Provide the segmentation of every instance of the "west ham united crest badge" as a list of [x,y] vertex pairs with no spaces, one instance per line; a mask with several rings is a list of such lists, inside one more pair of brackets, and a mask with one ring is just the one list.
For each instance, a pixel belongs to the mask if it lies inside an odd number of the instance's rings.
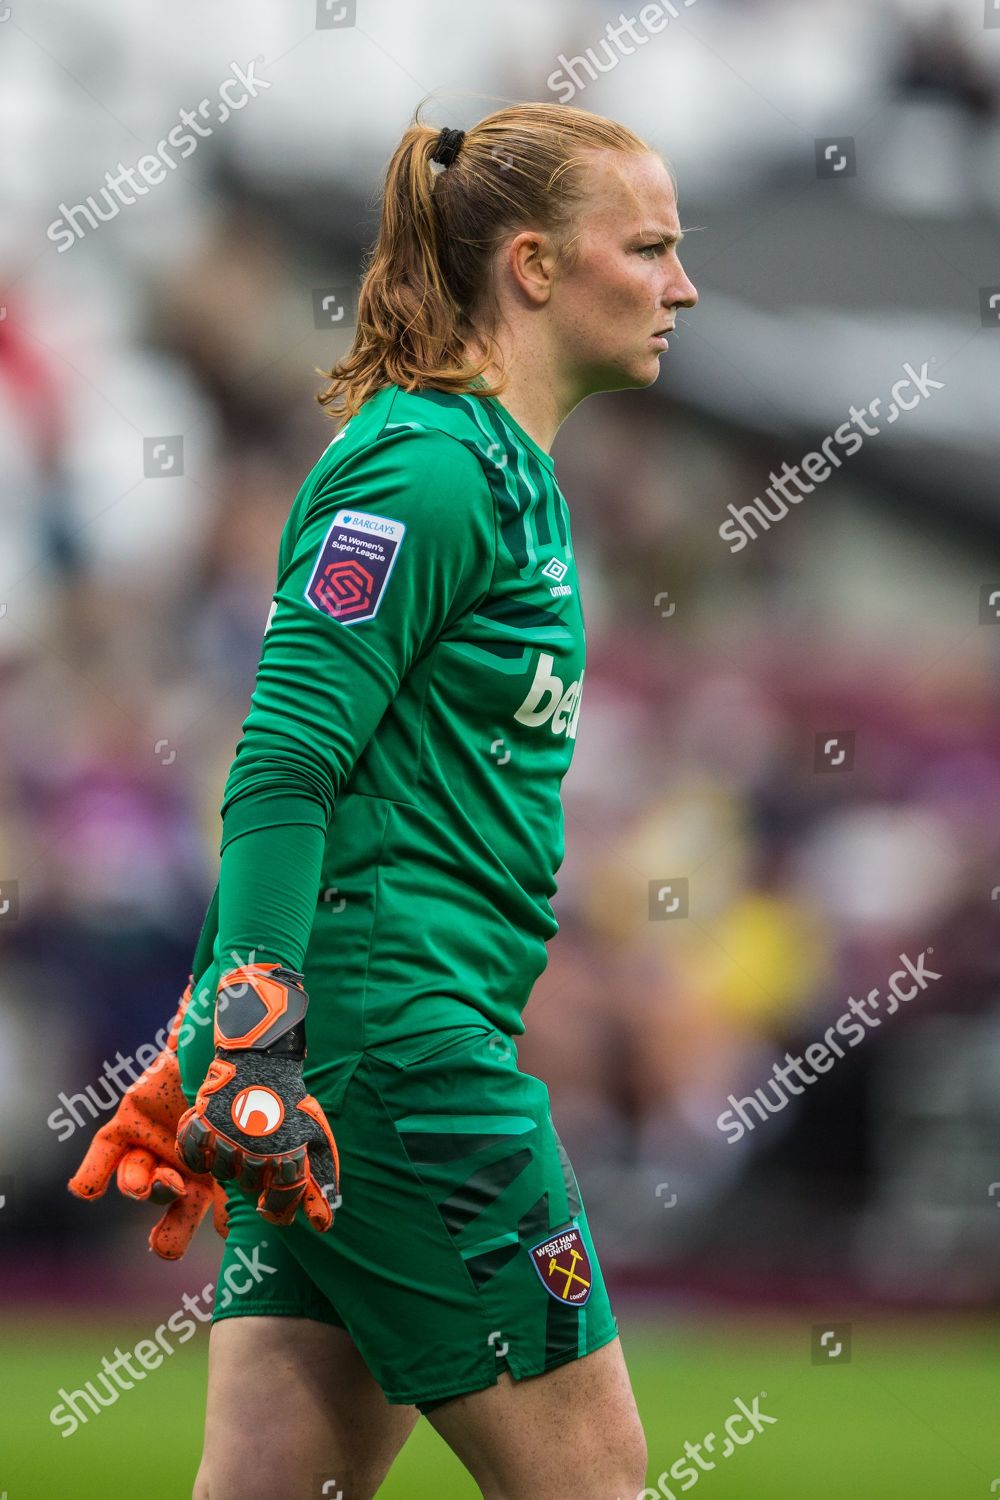
[[354,624],[373,618],[378,609],[406,529],[404,523],[369,513],[344,509],[338,512],[325,538],[304,596],[317,608],[346,624]]
[[590,1297],[592,1276],[590,1261],[579,1228],[572,1227],[554,1235],[530,1249],[533,1264],[544,1286],[557,1301],[579,1306],[585,1304]]

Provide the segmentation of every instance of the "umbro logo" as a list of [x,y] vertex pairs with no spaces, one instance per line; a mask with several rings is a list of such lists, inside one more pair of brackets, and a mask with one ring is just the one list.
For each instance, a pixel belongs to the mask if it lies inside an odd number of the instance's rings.
[[543,576],[554,580],[555,586],[550,588],[550,594],[554,596],[569,595],[572,591],[571,586],[561,582],[568,570],[568,565],[553,556],[541,570]]

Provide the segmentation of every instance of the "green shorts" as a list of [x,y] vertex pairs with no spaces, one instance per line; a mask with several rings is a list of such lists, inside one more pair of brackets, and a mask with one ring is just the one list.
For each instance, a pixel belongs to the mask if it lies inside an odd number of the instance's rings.
[[319,1235],[302,1216],[285,1229],[267,1223],[238,1191],[230,1189],[230,1229],[218,1283],[214,1319],[262,1314],[307,1317],[346,1328],[390,1403],[414,1404],[424,1412],[451,1398],[494,1385],[502,1369],[518,1379],[541,1373],[599,1348],[618,1334],[572,1166],[553,1127],[547,1086],[518,1068],[514,1041],[485,1022],[446,1029],[427,1037],[423,1056],[411,1061],[393,1049],[371,1048],[357,1055],[345,1087],[337,1087],[335,1101],[316,1091],[328,1113],[340,1153],[342,1198],[331,1232]]

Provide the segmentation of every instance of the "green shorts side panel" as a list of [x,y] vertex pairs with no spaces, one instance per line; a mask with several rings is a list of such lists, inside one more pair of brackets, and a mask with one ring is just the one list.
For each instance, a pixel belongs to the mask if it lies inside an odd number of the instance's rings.
[[217,1317],[280,1311],[314,1317],[306,1308],[323,1308],[325,1322],[343,1322],[389,1401],[425,1406],[493,1384],[504,1368],[517,1379],[540,1373],[606,1344],[618,1333],[573,1170],[552,1124],[547,1087],[539,1078],[519,1071],[513,1041],[486,1024],[440,1032],[435,1051],[405,1063],[371,1049],[362,1055],[341,1097],[324,1099],[341,1156],[343,1198],[332,1231],[320,1236],[300,1217],[287,1230],[268,1225],[243,1201],[234,1203],[223,1268],[259,1246],[259,1262],[276,1267],[217,1313]]

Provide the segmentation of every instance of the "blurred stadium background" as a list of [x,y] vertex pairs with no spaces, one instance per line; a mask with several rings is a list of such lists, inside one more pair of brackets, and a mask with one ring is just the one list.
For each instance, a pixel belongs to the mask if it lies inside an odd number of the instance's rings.
[[[72,1201],[64,1183],[115,1097],[101,1101],[103,1063],[150,1040],[173,1011],[217,870],[218,802],[249,697],[287,507],[333,430],[312,397],[345,343],[382,166],[422,96],[434,123],[466,126],[507,100],[562,98],[626,121],[677,168],[686,268],[700,291],[649,391],[593,398],[562,429],[553,452],[573,518],[588,629],[587,691],[566,800],[567,850],[556,907],[562,928],[528,1010],[521,1064],[546,1078],[612,1288],[649,1438],[651,1479],[754,1396],[777,1423],[700,1480],[707,1496],[957,1499],[1000,1489],[997,1389],[1000,1251],[1000,495],[1000,7],[995,0],[686,0],[654,30],[648,7],[564,0],[461,7],[456,0],[250,0],[155,7],[146,0],[9,0],[0,7],[0,953],[0,1492],[11,1500],[188,1495],[201,1442],[206,1330],[69,1439],[48,1419],[51,1407],[215,1278],[219,1248],[207,1226],[180,1265],[154,1264],[144,1245],[152,1210]],[[939,977],[783,1108],[731,1145],[716,1123],[730,1096],[747,1096],[898,966],[926,950]],[[60,248],[48,229],[252,64],[257,86],[164,180]],[[791,511],[734,553],[718,529],[849,416],[878,397],[880,431]],[[424,1422],[381,1493],[470,1496],[475,1488]],[[939,382],[893,425],[883,415],[905,362]],[[71,1135],[46,1123],[57,1107],[76,1112]]]

